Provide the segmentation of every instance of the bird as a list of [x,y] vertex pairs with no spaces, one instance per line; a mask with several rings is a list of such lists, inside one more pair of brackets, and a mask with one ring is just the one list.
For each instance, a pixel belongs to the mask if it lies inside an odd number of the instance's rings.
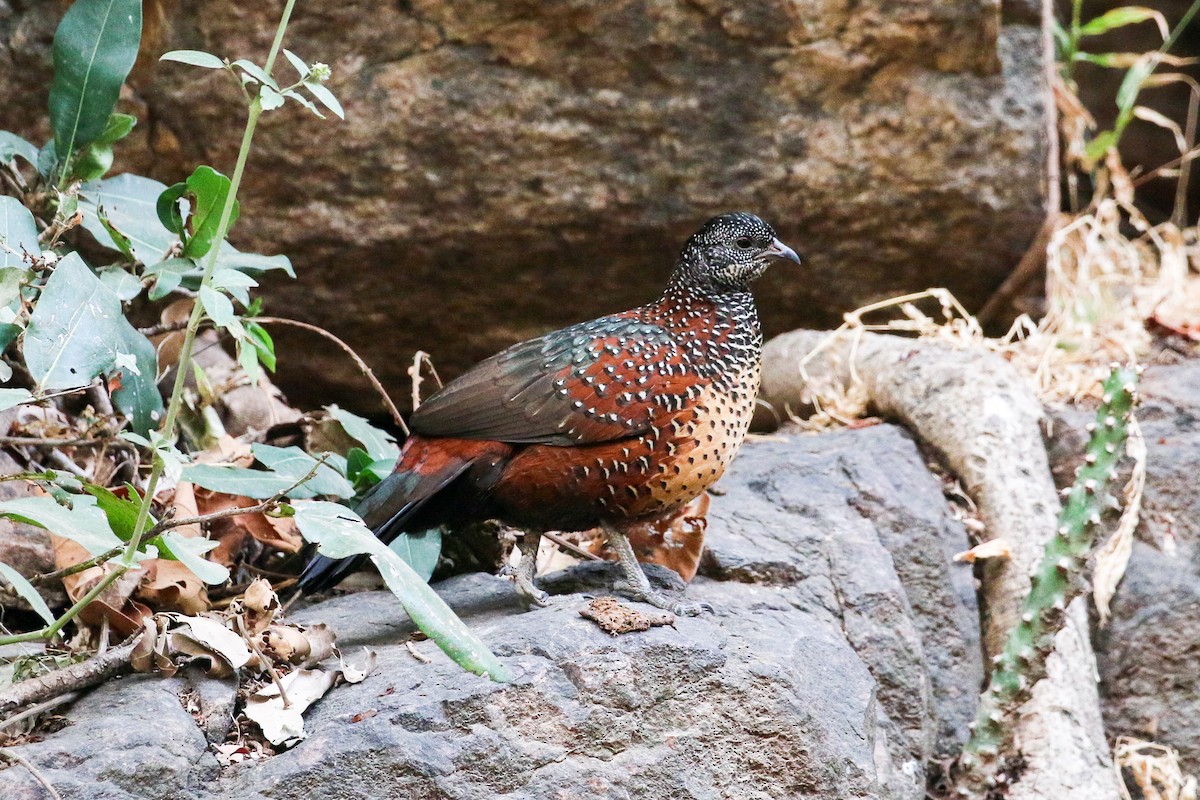
[[[752,213],[734,212],[710,218],[685,242],[660,298],[641,307],[576,324],[515,344],[485,360],[432,394],[415,410],[394,471],[366,495],[355,510],[379,539],[390,544],[398,535],[491,520],[518,531],[520,557],[512,575],[518,593],[530,607],[547,605],[550,598],[533,584],[538,546],[543,533],[602,529],[622,573],[614,591],[684,616],[701,613],[707,606],[677,600],[651,587],[624,532],[635,524],[667,518],[707,490],[722,475],[748,432],[760,384],[762,333],[751,286],[775,258],[801,262],[768,224]],[[364,556],[336,559],[315,554],[298,579],[300,592],[309,594],[331,588],[366,561]]]

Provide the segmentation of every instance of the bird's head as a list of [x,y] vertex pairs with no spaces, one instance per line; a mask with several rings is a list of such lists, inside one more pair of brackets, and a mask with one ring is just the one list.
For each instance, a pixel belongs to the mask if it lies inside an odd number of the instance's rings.
[[674,280],[682,280],[696,288],[712,291],[743,291],[768,268],[771,258],[785,258],[800,263],[800,259],[794,251],[779,240],[772,228],[755,215],[743,212],[721,214],[709,220],[687,241],[681,254]]

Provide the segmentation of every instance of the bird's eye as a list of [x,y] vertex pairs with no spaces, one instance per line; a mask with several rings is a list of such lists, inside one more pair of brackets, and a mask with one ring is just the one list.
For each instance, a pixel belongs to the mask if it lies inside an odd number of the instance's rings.
[[752,239],[749,237],[740,237],[735,242],[737,247],[741,249],[748,249],[752,247],[753,243]]

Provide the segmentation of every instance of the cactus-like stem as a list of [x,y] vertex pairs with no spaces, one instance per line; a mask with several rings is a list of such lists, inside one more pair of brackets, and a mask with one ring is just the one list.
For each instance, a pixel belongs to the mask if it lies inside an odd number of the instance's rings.
[[1118,505],[1108,489],[1116,474],[1116,465],[1124,450],[1131,410],[1135,402],[1136,374],[1132,369],[1114,367],[1103,385],[1103,398],[1094,423],[1088,425],[1091,433],[1085,456],[1059,517],[1059,528],[1047,543],[1023,605],[1021,617],[1010,632],[1003,651],[995,657],[989,684],[981,696],[978,713],[958,766],[954,787],[961,797],[982,797],[995,785],[1004,752],[1009,748],[1016,711],[1029,699],[1033,685],[1046,676],[1046,662],[1054,647],[1055,636],[1064,625],[1066,606],[1086,589],[1083,571],[1105,513]]

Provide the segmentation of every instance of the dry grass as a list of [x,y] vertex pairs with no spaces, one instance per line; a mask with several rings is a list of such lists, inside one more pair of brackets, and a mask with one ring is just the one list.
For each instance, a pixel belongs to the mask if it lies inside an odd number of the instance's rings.
[[[1130,737],[1118,737],[1114,750],[1113,765],[1120,778],[1124,772],[1140,792],[1140,800],[1197,800],[1197,779],[1193,776],[1183,774],[1177,752],[1170,747]],[[1135,800],[1123,779],[1118,781],[1124,800]]]

